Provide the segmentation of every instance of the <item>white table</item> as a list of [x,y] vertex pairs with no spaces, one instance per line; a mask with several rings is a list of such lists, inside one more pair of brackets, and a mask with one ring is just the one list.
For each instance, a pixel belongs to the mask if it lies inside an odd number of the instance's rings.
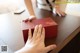
[[[21,24],[20,24],[23,19],[26,19],[30,15],[27,12],[24,12],[23,14],[20,15],[16,15],[12,13],[5,13],[5,14],[0,14],[0,40],[1,42],[0,43],[1,46],[3,44],[3,45],[5,44],[6,45],[8,46],[9,49],[11,49],[10,51],[14,52],[13,51],[15,51],[21,48],[24,46],[23,34],[22,35]],[[4,42],[4,44],[2,42]],[[6,43],[6,44],[5,43]]]

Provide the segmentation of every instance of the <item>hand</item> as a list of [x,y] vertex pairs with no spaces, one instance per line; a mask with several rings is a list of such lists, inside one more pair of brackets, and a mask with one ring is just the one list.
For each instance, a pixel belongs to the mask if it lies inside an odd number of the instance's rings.
[[23,22],[27,22],[30,21],[30,22],[35,19],[36,19],[36,17],[32,15],[30,17],[24,20],[23,21]]
[[66,16],[66,13],[62,11],[61,11],[59,6],[56,6],[54,9],[54,13],[60,16],[61,17],[62,15],[62,17]]
[[29,29],[29,31],[28,36],[29,34],[28,39],[25,46],[20,50],[15,53],[46,53],[51,50],[57,47],[55,46],[57,45],[50,45],[46,47],[45,46],[44,42],[45,40],[45,29],[41,26],[43,25],[36,25],[33,35],[32,37],[31,29]]

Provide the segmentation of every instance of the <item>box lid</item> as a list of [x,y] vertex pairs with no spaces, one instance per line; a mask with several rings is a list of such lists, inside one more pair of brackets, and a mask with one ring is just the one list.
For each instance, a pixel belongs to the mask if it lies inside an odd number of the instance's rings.
[[31,22],[22,22],[22,30],[28,29],[32,29],[37,25],[42,24],[43,27],[53,26],[57,26],[58,25],[53,19],[49,17],[50,18],[46,18],[36,19]]

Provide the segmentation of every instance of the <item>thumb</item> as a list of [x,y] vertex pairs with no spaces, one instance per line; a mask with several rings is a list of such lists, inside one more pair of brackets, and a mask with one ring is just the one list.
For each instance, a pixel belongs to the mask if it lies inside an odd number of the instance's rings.
[[51,46],[47,46],[45,49],[46,52],[48,52],[52,50],[58,46],[55,45],[49,45]]

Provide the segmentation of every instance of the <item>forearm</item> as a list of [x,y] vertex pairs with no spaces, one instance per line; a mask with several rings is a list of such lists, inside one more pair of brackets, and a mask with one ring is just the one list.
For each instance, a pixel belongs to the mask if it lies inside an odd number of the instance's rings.
[[27,8],[30,15],[34,15],[35,17],[35,14],[33,8],[32,1],[30,0],[25,0],[25,4]]
[[52,4],[52,7],[55,8],[59,8],[60,7],[60,3],[58,3],[62,1],[60,0],[54,0]]
[[60,4],[61,0],[55,0],[54,8],[60,8]]
[[67,3],[67,0],[56,0],[55,2],[55,6],[53,7],[57,8],[61,8],[61,9],[65,7],[67,5],[66,1]]
[[55,3],[56,5],[67,4],[67,2],[66,4],[67,0],[55,0]]

